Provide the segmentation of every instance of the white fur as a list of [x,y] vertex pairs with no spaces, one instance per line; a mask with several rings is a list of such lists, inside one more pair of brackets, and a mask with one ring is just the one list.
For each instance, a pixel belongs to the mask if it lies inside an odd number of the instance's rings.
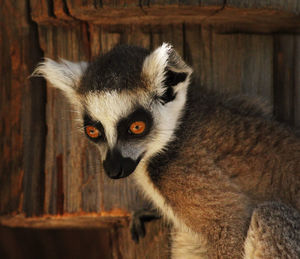
[[158,153],[163,151],[169,141],[173,140],[175,129],[177,128],[180,121],[181,112],[185,103],[186,99],[186,88],[178,92],[176,99],[172,102],[168,103],[165,105],[160,104],[156,104],[153,108],[154,117],[156,130],[156,134],[148,145],[147,150],[142,160],[138,166],[134,173],[134,177],[137,182],[142,188],[148,198],[152,200],[155,204],[171,222],[173,222],[176,228],[183,229],[187,230],[187,228],[175,215],[172,209],[167,204],[164,198],[158,191],[153,184],[148,175],[146,167],[146,161],[153,156]]
[[154,51],[147,57],[146,58],[143,64],[142,73],[144,77],[146,77],[150,84],[159,96],[160,96],[164,93],[164,89],[161,87],[165,76],[165,69],[167,66],[169,55],[169,53],[172,48],[172,46],[166,43],[163,43],[163,45]]
[[258,249],[257,244],[259,242],[255,242],[255,238],[252,229],[249,229],[246,240],[245,239],[244,248],[244,259],[252,259],[256,258],[255,254],[259,251],[259,247]]
[[59,89],[63,91],[63,93],[70,99],[71,103],[76,97],[75,95],[76,91],[75,91],[79,84],[80,80],[88,65],[88,63],[83,61],[79,62],[72,62],[62,59],[61,58],[59,63],[48,58],[45,58],[43,62],[39,63],[38,67],[35,70],[32,75],[35,76],[42,76],[50,82],[52,86]]
[[171,249],[172,255],[172,259],[209,259],[207,256],[207,241],[202,238],[199,234],[188,232],[178,231],[174,231],[172,234],[172,245]]
[[152,140],[152,142],[148,144],[147,152],[145,155],[145,159],[150,157],[159,152],[163,151],[167,143],[173,140],[174,136],[174,132],[180,123],[180,118],[182,114],[182,110],[186,100],[186,94],[187,88],[183,88],[182,90],[178,92],[175,100],[164,105],[160,104],[156,104],[156,105],[152,107],[152,111],[155,123],[156,133]]

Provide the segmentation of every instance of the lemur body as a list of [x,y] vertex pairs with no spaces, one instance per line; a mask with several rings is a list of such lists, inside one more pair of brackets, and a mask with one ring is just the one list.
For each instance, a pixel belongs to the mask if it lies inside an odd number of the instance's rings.
[[[89,64],[64,62],[58,63],[48,59],[37,68],[36,74],[41,74],[56,87],[64,91],[68,98],[81,112],[86,134],[99,148],[105,171],[109,177],[115,179],[129,176],[135,180],[145,194],[174,225],[172,252],[173,258],[264,258],[273,257],[300,258],[300,141],[291,130],[272,120],[268,114],[254,104],[240,98],[229,98],[211,93],[203,89],[189,86],[192,71],[169,45],[165,44],[151,53],[144,49],[125,46],[118,47]],[[276,238],[274,239],[272,229],[276,229]],[[280,217],[268,216],[271,212]]]

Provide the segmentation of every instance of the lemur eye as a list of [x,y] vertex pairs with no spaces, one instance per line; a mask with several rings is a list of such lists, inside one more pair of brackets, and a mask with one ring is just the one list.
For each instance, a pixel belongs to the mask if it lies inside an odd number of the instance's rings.
[[129,133],[130,133],[137,134],[135,135],[141,134],[145,131],[146,127],[146,126],[145,122],[141,121],[135,121],[137,122],[133,122],[130,126],[129,129]]
[[95,127],[93,126],[86,126],[85,129],[88,136],[95,139],[96,138],[100,137],[101,135],[100,131]]

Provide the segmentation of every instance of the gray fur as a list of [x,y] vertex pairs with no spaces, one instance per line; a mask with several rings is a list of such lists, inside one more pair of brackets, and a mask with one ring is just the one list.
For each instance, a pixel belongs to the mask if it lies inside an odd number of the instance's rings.
[[296,210],[282,203],[268,202],[259,205],[253,212],[249,230],[248,231],[246,243],[246,252],[245,257],[250,259],[253,258],[274,258],[272,259],[287,258],[292,259],[300,257],[300,215]]

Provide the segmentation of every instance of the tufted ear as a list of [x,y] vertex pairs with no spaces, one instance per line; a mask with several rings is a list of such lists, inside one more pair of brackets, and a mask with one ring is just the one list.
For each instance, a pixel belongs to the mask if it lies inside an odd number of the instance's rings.
[[62,59],[58,62],[52,60],[46,57],[45,60],[39,64],[31,76],[41,76],[43,77],[52,84],[50,85],[61,90],[62,90],[65,95],[69,98],[71,102],[73,101],[75,94],[80,82],[80,80],[88,65],[88,63],[83,61],[78,63],[72,62]]
[[146,58],[143,64],[142,74],[150,83],[163,103],[169,102],[175,99],[177,92],[184,88],[188,86],[192,69],[187,65],[173,48],[170,44],[164,43],[160,47],[155,50],[148,56]]

